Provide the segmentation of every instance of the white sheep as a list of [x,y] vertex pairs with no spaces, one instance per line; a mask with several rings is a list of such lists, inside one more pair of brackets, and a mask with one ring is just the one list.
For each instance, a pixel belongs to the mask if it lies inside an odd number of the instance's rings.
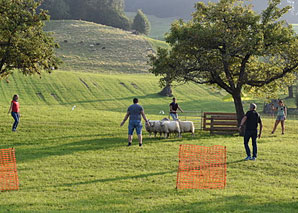
[[148,123],[145,123],[145,127],[147,132],[149,132],[150,137],[152,132],[153,133],[154,133],[155,138],[156,136],[157,135],[155,134],[160,133],[161,136],[162,130],[160,123],[162,123],[158,120],[148,120]]
[[181,135],[181,133],[178,121],[160,121],[160,123],[161,129],[164,134],[165,138],[168,137],[170,133],[178,133],[179,138]]
[[191,132],[193,137],[194,135],[195,129],[194,125],[192,121],[178,121],[179,123],[181,133],[187,132]]

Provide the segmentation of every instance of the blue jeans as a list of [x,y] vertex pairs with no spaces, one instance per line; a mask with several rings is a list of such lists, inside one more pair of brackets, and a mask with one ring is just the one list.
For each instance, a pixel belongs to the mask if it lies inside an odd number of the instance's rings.
[[178,120],[178,114],[174,113],[170,113],[170,115],[173,119],[174,120]]
[[249,142],[250,137],[252,139],[253,153],[253,157],[257,157],[257,130],[245,130],[244,140],[244,144],[247,156],[251,156],[251,152],[248,144]]
[[20,118],[19,113],[15,112],[11,112],[11,114],[15,121],[13,125],[12,130],[15,131],[19,123]]
[[128,135],[133,135],[134,129],[136,129],[136,131],[137,135],[141,135],[142,133],[142,125],[141,120],[131,120],[129,121],[128,130]]

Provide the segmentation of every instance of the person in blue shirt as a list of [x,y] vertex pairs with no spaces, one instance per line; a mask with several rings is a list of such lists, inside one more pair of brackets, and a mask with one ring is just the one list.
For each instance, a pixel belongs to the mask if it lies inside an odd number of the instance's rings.
[[274,105],[272,109],[273,111],[277,111],[277,115],[274,127],[272,131],[272,133],[273,135],[279,123],[281,123],[282,130],[282,134],[286,133],[285,132],[285,122],[287,114],[287,108],[285,106],[283,101],[281,100],[279,100],[278,105],[279,106],[275,108]]
[[142,106],[138,104],[138,99],[136,98],[133,99],[133,104],[128,107],[127,112],[123,120],[120,125],[122,127],[128,118],[129,118],[128,132],[128,146],[131,146],[132,144],[133,135],[134,129],[135,129],[138,136],[139,144],[140,147],[142,147],[142,127],[141,118],[142,116],[146,123],[148,122],[148,121],[144,112],[144,110]]

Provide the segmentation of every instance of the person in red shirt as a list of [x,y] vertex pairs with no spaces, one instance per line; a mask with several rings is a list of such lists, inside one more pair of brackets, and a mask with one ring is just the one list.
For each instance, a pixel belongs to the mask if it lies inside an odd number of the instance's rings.
[[12,131],[16,131],[16,129],[19,123],[20,117],[20,109],[18,100],[19,96],[18,95],[14,95],[12,100],[11,103],[8,113],[12,112],[11,113],[11,114],[15,121],[12,128]]

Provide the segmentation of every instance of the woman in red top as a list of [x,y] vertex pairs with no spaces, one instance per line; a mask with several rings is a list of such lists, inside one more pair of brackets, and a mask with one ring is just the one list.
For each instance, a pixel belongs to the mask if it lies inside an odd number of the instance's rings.
[[20,117],[19,108],[18,95],[14,95],[13,98],[12,102],[11,100],[11,105],[8,112],[9,114],[11,111],[11,114],[15,121],[12,128],[12,131],[16,131],[16,129],[19,123]]

